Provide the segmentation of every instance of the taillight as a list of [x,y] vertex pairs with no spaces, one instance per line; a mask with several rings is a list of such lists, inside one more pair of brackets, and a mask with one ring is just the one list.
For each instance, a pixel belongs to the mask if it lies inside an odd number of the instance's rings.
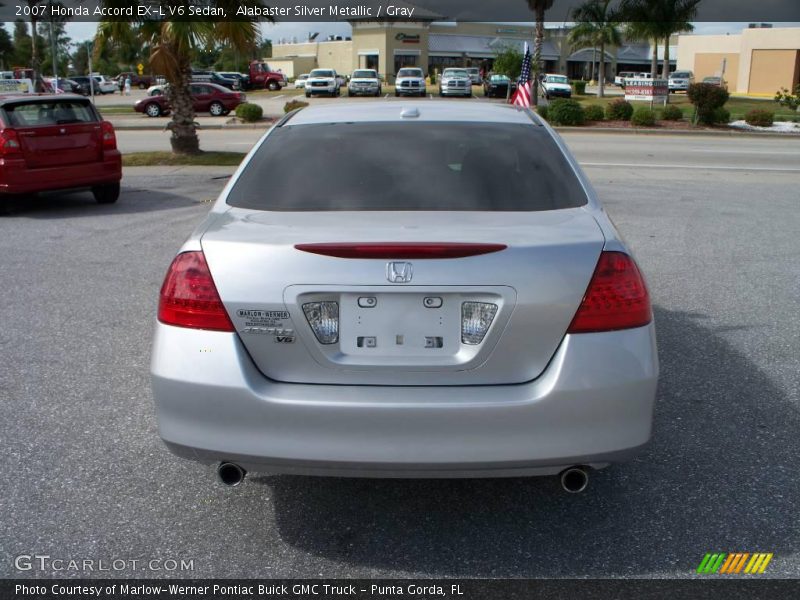
[[107,121],[103,121],[101,125],[103,150],[114,150],[117,148],[117,144],[116,140],[115,133],[112,123]]
[[172,262],[161,289],[158,313],[158,320],[165,324],[189,328],[233,332],[234,328],[220,298],[203,253],[199,251],[190,251],[179,254]]
[[640,327],[649,323],[653,319],[648,292],[644,281],[633,259],[625,253],[606,251],[601,253],[598,263],[581,304],[569,328],[567,333],[581,333],[609,331]]
[[16,131],[12,129],[8,129],[0,131],[0,156],[9,157],[16,155],[20,155],[22,153],[19,138]]

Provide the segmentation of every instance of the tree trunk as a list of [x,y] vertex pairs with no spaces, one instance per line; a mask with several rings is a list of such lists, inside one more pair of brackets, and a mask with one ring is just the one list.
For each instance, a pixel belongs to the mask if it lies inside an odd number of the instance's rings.
[[600,68],[597,74],[597,81],[599,86],[597,89],[597,95],[601,98],[605,98],[606,92],[606,46],[604,42],[600,42]]
[[31,13],[31,30],[32,34],[31,39],[31,63],[30,67],[33,72],[32,83],[36,92],[45,92],[44,82],[40,72],[40,60],[38,54],[37,35],[37,20]]
[[669,44],[670,38],[668,35],[665,40],[663,65],[662,78],[667,79],[669,78],[670,68],[670,49]]
[[658,58],[657,56],[659,43],[657,38],[654,38],[653,43],[653,53],[651,61],[651,75],[652,79],[656,79],[658,75]]
[[169,81],[168,98],[172,111],[172,119],[168,127],[172,133],[170,140],[173,153],[180,154],[196,154],[200,153],[195,121],[195,113],[189,84],[190,80],[190,67],[188,63],[181,65],[173,81]]
[[541,70],[541,57],[544,34],[544,14],[545,12],[543,8],[537,8],[536,15],[535,42],[534,54],[532,58],[533,66],[532,104],[538,107],[539,99],[539,77]]

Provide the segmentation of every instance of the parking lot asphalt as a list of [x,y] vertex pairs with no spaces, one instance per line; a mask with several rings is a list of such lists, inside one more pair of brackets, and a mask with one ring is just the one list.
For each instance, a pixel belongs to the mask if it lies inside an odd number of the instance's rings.
[[[771,552],[775,555],[765,576],[800,578],[800,479],[795,475],[800,449],[800,267],[798,173],[789,170],[759,171],[758,165],[791,165],[787,147],[744,143],[660,156],[652,160],[642,142],[658,153],[662,143],[640,138],[615,152],[605,136],[568,138],[646,274],[654,303],[662,371],[652,445],[637,460],[594,474],[584,495],[563,494],[555,478],[451,481],[326,479],[256,474],[234,489],[216,483],[212,468],[173,458],[158,440],[148,379],[151,337],[159,287],[169,262],[185,237],[202,219],[232,169],[196,168],[127,169],[121,198],[115,206],[97,206],[88,193],[46,196],[0,219],[1,280],[0,451],[4,457],[4,492],[0,497],[0,576],[93,575],[89,573],[15,570],[14,556],[36,553],[62,559],[193,560],[192,572],[125,570],[95,576],[296,577],[506,576],[691,577],[705,552]],[[691,169],[664,167],[663,161],[697,166]],[[726,169],[701,168],[709,161]]]

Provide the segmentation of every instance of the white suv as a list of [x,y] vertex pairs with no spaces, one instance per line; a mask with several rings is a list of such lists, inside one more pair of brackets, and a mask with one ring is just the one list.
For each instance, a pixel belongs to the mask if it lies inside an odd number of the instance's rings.
[[326,94],[337,97],[340,93],[340,83],[336,71],[332,69],[315,69],[310,72],[305,85],[305,96],[308,98],[315,94]]
[[410,95],[414,96],[418,95],[424,97],[426,94],[426,83],[424,73],[421,68],[402,68],[398,71],[395,86],[395,96],[406,95]]

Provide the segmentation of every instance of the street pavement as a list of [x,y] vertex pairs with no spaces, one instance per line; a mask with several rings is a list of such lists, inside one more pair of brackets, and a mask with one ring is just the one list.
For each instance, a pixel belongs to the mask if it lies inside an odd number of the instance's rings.
[[[0,577],[78,576],[79,572],[15,571],[14,556],[38,553],[61,559],[193,560],[193,571],[124,570],[95,576],[296,577],[460,576],[467,577],[692,577],[705,552],[773,552],[766,577],[800,577],[800,479],[795,475],[800,451],[799,253],[796,142],[770,139],[569,134],[565,137],[582,162],[616,224],[631,245],[648,280],[655,309],[662,372],[652,445],[637,460],[592,475],[587,493],[563,494],[554,478],[455,481],[327,479],[253,474],[237,489],[218,485],[211,468],[172,457],[158,439],[148,379],[151,337],[159,287],[170,260],[188,233],[201,221],[232,168],[127,168],[119,203],[99,207],[87,193],[46,195],[0,219],[0,295],[0,397],[0,451],[4,459],[4,493],[0,495]],[[132,144],[137,132],[122,132],[120,145]],[[203,134],[207,149],[223,139]]]

